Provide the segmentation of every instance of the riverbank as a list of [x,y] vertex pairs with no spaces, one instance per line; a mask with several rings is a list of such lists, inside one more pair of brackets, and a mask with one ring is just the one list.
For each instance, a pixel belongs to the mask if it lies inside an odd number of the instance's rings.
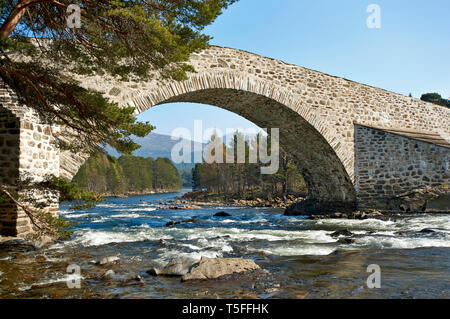
[[272,199],[266,199],[258,197],[253,197],[245,199],[236,198],[232,196],[213,194],[202,191],[197,191],[193,192],[189,192],[171,202],[164,203],[162,204],[179,205],[211,206],[250,207],[282,208],[285,209],[296,202],[305,199],[302,197],[297,197],[293,195],[288,195],[285,201],[279,197],[275,197]]
[[372,210],[359,211],[354,208],[331,211],[321,212],[317,209],[310,212],[304,209],[306,201],[304,197],[296,197],[292,195],[288,195],[285,201],[278,197],[270,200],[256,197],[249,199],[239,199],[227,197],[224,195],[212,194],[204,191],[188,192],[181,197],[169,202],[161,203],[165,207],[176,209],[189,209],[207,206],[242,207],[256,207],[277,208],[284,209],[284,216],[307,216],[307,219],[315,220],[326,219],[339,219],[362,220],[371,219],[388,220],[408,213],[419,214],[429,213],[438,214],[450,214],[450,195],[448,187],[438,187],[430,189],[418,190],[398,197],[402,199],[400,207],[405,207],[408,209]]
[[131,191],[123,193],[118,194],[116,193],[100,193],[99,195],[102,197],[110,197],[121,198],[125,198],[133,196],[147,195],[160,194],[168,194],[178,192],[182,189],[169,189],[167,190],[153,190],[135,191]]

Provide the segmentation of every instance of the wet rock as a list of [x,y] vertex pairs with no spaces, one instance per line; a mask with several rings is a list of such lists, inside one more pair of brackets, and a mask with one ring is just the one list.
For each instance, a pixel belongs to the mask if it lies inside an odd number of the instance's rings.
[[443,185],[444,186],[430,187],[415,190],[397,196],[389,200],[387,204],[387,211],[394,212],[419,213],[428,212],[440,212],[445,213],[449,212],[450,206],[450,187]]
[[202,207],[198,205],[186,205],[178,206],[168,205],[170,206],[165,206],[159,207],[159,209],[164,210],[192,210],[201,209]]
[[199,221],[199,220],[195,218],[191,218],[189,219],[183,220],[182,223],[198,223]]
[[199,261],[187,258],[182,258],[184,259],[178,259],[170,261],[164,268],[153,268],[146,272],[153,276],[182,276],[188,273],[193,265],[197,263]]
[[103,258],[95,264],[102,265],[102,266],[105,265],[109,264],[118,263],[120,260],[120,258],[116,256],[108,256],[110,257],[105,257]]
[[272,203],[268,201],[266,201],[264,205],[264,207],[272,207]]
[[230,217],[231,215],[225,212],[219,212],[214,215],[216,217]]
[[305,215],[309,216],[314,215],[330,215],[336,212],[347,213],[351,213],[356,211],[356,207],[355,203],[351,202],[327,202],[319,201],[315,199],[310,198],[295,203],[291,205],[286,209],[284,214],[287,216],[301,216]]
[[336,238],[341,236],[350,237],[354,235],[353,233],[348,230],[339,230],[335,232],[330,235],[331,237]]
[[210,258],[202,257],[199,263],[193,265],[188,274],[183,275],[182,280],[183,282],[187,281],[200,280],[217,279],[224,276],[235,274],[240,274],[247,273],[255,271],[262,271],[261,269],[253,260],[236,258]]
[[280,289],[276,288],[268,288],[263,291],[267,294],[272,294],[276,293],[280,291]]
[[37,262],[41,262],[42,263],[47,261],[48,260],[44,257],[46,256],[38,255],[40,256],[36,256],[35,259]]
[[182,221],[171,221],[167,223],[166,222],[166,227],[170,227],[184,223],[198,223],[199,221],[200,220],[193,218],[189,218],[191,219],[187,219]]
[[400,232],[395,232],[395,235],[404,236],[408,236],[412,235],[412,232],[410,231],[398,231]]
[[167,223],[166,222],[166,227],[172,227],[176,225],[181,224],[181,222],[179,221],[171,221]]
[[427,229],[422,229],[420,232],[420,233],[427,234],[435,233],[435,231],[431,229],[429,229],[425,228]]
[[342,244],[353,244],[355,242],[354,239],[348,238],[340,238],[337,242],[337,243]]
[[297,292],[295,296],[296,296],[297,299],[304,299],[308,296],[308,292],[307,291],[303,291],[301,290]]
[[31,242],[33,246],[34,246],[38,249],[43,249],[47,248],[53,244],[57,243],[56,242],[55,238],[53,238],[49,236],[43,236],[39,238],[34,240]]
[[109,270],[105,272],[101,277],[103,279],[112,278],[115,274],[116,273],[112,270]]
[[7,240],[0,242],[0,252],[25,252],[36,251],[37,247],[31,242],[23,239],[10,239],[12,240]]
[[203,207],[196,205],[186,205],[185,208],[191,210],[201,209]]
[[143,278],[139,275],[138,275],[133,279],[136,281],[142,283],[144,282]]
[[164,206],[166,207],[161,207],[158,209],[165,210],[181,210],[184,208],[177,206]]

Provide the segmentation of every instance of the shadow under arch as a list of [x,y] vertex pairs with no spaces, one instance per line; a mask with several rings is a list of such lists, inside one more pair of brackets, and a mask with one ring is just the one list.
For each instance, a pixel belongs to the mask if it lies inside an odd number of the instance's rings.
[[310,207],[315,206],[317,210],[328,210],[325,208],[333,206],[338,208],[347,207],[353,209],[356,197],[353,183],[342,162],[332,147],[321,133],[310,123],[298,113],[291,108],[275,100],[265,96],[247,91],[227,88],[209,88],[176,95],[154,105],[163,105],[168,103],[185,102],[206,104],[222,108],[237,114],[263,128],[280,128],[280,145],[294,157],[305,179],[309,192]]

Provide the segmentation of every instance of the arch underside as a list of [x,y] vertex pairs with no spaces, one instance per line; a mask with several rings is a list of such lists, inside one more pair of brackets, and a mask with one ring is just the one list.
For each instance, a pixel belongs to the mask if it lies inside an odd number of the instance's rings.
[[317,202],[342,203],[355,203],[355,190],[352,182],[341,161],[333,149],[323,136],[307,121],[300,115],[288,107],[268,97],[246,91],[234,89],[216,88],[199,90],[174,96],[158,104],[178,102],[187,102],[207,104],[223,108],[242,116],[262,128],[280,128],[280,145],[293,156],[307,184],[309,191],[309,198]]

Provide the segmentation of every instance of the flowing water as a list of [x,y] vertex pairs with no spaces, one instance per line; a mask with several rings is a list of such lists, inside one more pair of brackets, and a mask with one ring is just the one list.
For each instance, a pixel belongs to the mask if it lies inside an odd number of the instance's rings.
[[[72,211],[68,203],[61,204],[61,216],[77,224],[72,239],[41,251],[0,252],[0,298],[450,298],[450,215],[426,215],[394,216],[389,220],[308,220],[304,217],[283,217],[283,211],[269,208],[229,207],[206,207],[194,210],[159,210],[160,203],[184,194],[180,193],[146,195],[127,198],[110,198],[90,211]],[[240,257],[252,259],[264,269],[269,271],[271,275],[255,278],[251,277],[201,282],[181,283],[179,278],[153,277],[145,272],[151,268],[163,266],[173,258],[186,257],[199,258],[203,257]],[[367,279],[372,273],[367,271],[368,265],[379,264],[381,271],[381,289],[367,288]],[[330,236],[333,232],[345,229],[355,234],[353,243],[346,243]],[[112,256],[120,258],[118,263],[107,265],[96,265],[93,261]],[[199,222],[166,227],[166,222],[183,220],[195,217]],[[73,264],[80,266],[80,273],[67,273],[67,267]],[[219,210],[229,212],[232,217],[213,217]],[[76,283],[79,279],[80,288],[69,288],[67,283]],[[114,270],[114,276],[104,277],[104,272]],[[420,232],[427,228],[433,231]]]

